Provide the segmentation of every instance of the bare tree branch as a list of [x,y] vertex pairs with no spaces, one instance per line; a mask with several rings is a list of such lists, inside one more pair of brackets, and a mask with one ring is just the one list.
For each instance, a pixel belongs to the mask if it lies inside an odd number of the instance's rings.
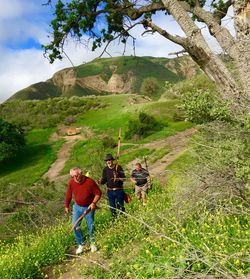
[[185,38],[178,36],[174,36],[158,26],[151,21],[149,20],[144,20],[143,23],[144,28],[148,28],[148,27],[152,28],[152,30],[157,32],[164,37],[170,40],[175,43],[180,44],[178,45],[183,45],[188,42],[187,41]]

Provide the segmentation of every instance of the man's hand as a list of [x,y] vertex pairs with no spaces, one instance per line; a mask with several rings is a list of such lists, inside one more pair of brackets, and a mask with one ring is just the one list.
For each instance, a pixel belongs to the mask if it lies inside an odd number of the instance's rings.
[[97,179],[94,181],[98,184],[96,185],[100,185],[101,181],[101,179]]
[[93,210],[94,211],[97,207],[95,203],[93,201],[89,206],[88,208],[92,210],[91,211]]
[[65,206],[65,211],[67,214],[70,213],[70,208],[66,207]]

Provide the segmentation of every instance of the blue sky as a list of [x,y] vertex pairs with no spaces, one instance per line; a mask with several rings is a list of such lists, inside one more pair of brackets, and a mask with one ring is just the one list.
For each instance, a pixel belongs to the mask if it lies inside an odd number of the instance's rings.
[[[50,30],[49,24],[52,17],[52,11],[50,6],[41,6],[48,0],[0,0],[0,52],[1,56],[0,71],[0,103],[7,99],[17,91],[22,89],[34,83],[46,80],[52,77],[53,74],[61,69],[72,66],[70,61],[66,58],[61,61],[57,61],[51,65],[43,55],[43,51],[40,46],[49,42],[48,37]],[[182,48],[157,35],[151,36],[152,35],[141,36],[144,30],[138,26],[132,33],[137,38],[136,43],[136,55],[141,56],[146,55],[160,57],[167,57],[170,52],[176,51]],[[92,60],[100,55],[101,49],[94,52],[91,51],[91,46],[88,48],[82,45],[77,45],[69,40],[65,47],[65,51],[75,66]],[[181,30],[170,16],[167,20],[166,16],[157,16],[156,21],[161,26],[170,26],[171,30],[173,34],[182,34]],[[123,45],[119,45],[115,43],[108,48],[109,53],[113,56],[123,55]],[[132,42],[127,48],[126,55],[133,54]]]

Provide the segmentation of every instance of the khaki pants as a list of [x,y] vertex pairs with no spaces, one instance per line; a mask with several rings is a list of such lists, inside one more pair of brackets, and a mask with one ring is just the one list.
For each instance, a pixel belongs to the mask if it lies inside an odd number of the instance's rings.
[[142,200],[143,202],[147,202],[146,201],[147,194],[148,184],[143,184],[145,185],[139,186],[135,185],[135,194],[139,200]]

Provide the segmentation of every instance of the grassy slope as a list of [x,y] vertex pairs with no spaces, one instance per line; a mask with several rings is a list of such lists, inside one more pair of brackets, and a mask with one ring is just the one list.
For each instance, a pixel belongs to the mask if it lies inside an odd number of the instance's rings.
[[41,82],[34,84],[29,87],[26,88],[19,91],[14,95],[10,98],[10,100],[18,98],[18,99],[25,100],[31,100],[35,99],[42,100],[61,96],[61,89],[56,86],[50,81],[45,81],[47,82]]
[[10,183],[20,183],[24,185],[30,185],[41,178],[41,175],[47,171],[49,167],[56,158],[56,154],[63,141],[61,141],[54,143],[49,143],[49,138],[54,131],[54,129],[46,129],[42,130],[34,130],[28,133],[26,137],[26,146],[22,153],[17,156],[11,160],[5,161],[0,164],[0,186],[4,187],[3,185]]
[[151,57],[124,57],[106,58],[98,59],[86,64],[81,65],[77,69],[77,77],[83,77],[95,75],[101,75],[104,81],[108,81],[112,74],[110,67],[116,67],[115,74],[125,74],[131,71],[136,77],[136,82],[134,85],[134,92],[138,92],[141,84],[144,79],[148,77],[153,77],[157,79],[162,85],[164,81],[169,81],[174,83],[182,79],[175,74],[163,66],[162,60],[167,61],[169,60],[165,58],[159,58],[151,59]]
[[[166,137],[180,131],[190,128],[192,124],[184,121],[176,122],[173,119],[173,114],[176,110],[175,106],[179,102],[171,100],[162,102],[147,102],[136,104],[129,104],[129,102],[134,95],[118,95],[97,97],[101,103],[106,104],[105,108],[96,110],[89,111],[81,116],[76,123],[79,125],[86,125],[92,128],[97,135],[104,134],[114,138],[115,142],[117,140],[119,128],[122,128],[122,140],[124,144],[123,136],[127,127],[129,120],[136,117],[140,111],[143,111],[153,115],[160,121],[166,125],[162,130],[151,135],[142,140],[133,143],[138,144],[145,142],[148,142]],[[116,154],[116,148],[112,148],[106,149],[101,145],[101,141],[96,138],[84,143],[80,142],[73,147],[71,158],[66,164],[61,174],[66,174],[69,168],[75,165],[83,166],[86,170],[90,171],[92,176],[96,178],[98,177],[97,172],[101,170],[101,165],[95,170],[94,165],[99,164],[103,165],[102,159],[105,153],[111,152],[111,153]],[[121,158],[121,162],[125,164],[137,157],[141,158],[146,155],[150,154],[150,150],[133,150]],[[131,139],[129,142],[133,142]]]

